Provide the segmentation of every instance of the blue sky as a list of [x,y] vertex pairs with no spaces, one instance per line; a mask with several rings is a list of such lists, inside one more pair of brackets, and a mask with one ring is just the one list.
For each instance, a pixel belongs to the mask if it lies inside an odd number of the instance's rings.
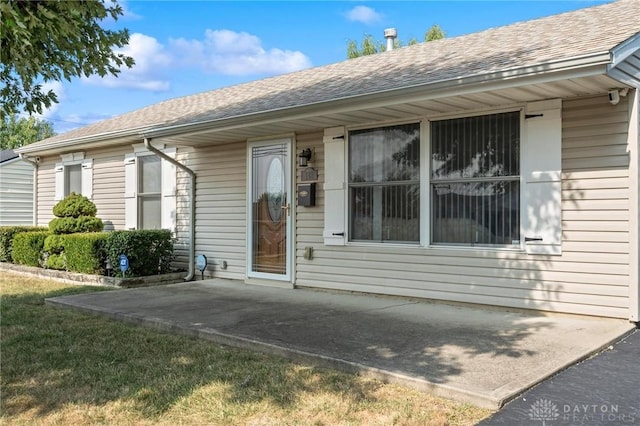
[[137,61],[133,69],[124,69],[119,78],[85,78],[46,84],[57,92],[60,102],[42,116],[53,123],[55,130],[59,133],[168,99],[205,91],[275,75],[346,60],[347,40],[361,40],[366,33],[383,40],[383,29],[396,26],[400,40],[423,39],[425,31],[434,24],[440,25],[449,38],[485,29],[609,2],[605,0],[431,1],[288,1],[284,2],[266,1],[130,1],[119,1],[126,13],[116,22],[104,22],[104,28],[115,29],[128,28],[131,35],[129,46],[123,50]]

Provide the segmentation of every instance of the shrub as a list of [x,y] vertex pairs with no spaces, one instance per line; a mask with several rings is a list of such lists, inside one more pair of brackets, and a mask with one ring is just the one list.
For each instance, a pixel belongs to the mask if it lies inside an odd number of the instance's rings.
[[69,217],[55,218],[50,221],[49,226],[50,231],[55,234],[67,234],[93,232],[101,232],[105,226],[100,218],[85,216],[81,216],[77,218]]
[[83,234],[78,234],[66,235],[64,238],[64,254],[66,258],[66,268],[70,271],[89,274],[102,274],[106,258],[106,242],[108,237],[108,233],[87,233]]
[[0,227],[0,262],[13,262],[12,251],[12,243],[14,238],[16,234],[24,232],[30,232],[45,231],[46,228],[30,226],[7,226],[5,227]]
[[45,240],[43,250],[50,255],[57,254],[57,255],[61,254],[64,250],[64,236],[60,235],[49,235]]
[[174,259],[173,246],[173,241],[170,230],[137,230],[135,231],[113,231],[108,234],[107,243],[107,254],[112,265],[114,265],[114,269],[119,273],[119,256],[124,253],[129,261],[129,269],[125,272],[125,277],[129,277],[146,276],[167,273],[171,271],[171,263]]
[[66,261],[66,257],[64,253],[59,254],[49,254],[45,262],[45,267],[49,269],[62,270],[66,270],[67,268]]
[[25,232],[19,233],[14,237],[12,245],[12,256],[15,263],[20,264],[39,267],[41,266],[41,254],[44,246],[44,242],[49,233],[41,231],[39,232]]
[[57,217],[61,218],[66,217],[77,218],[83,216],[95,217],[97,213],[97,209],[94,203],[90,201],[87,197],[78,194],[72,193],[56,204],[53,209],[53,214]]

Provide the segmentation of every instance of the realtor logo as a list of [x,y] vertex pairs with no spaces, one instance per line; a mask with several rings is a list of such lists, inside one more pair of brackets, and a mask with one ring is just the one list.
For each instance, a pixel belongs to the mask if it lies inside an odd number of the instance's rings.
[[556,405],[552,401],[545,399],[540,399],[533,404],[529,410],[529,416],[531,420],[542,421],[542,426],[546,425],[545,421],[553,421],[557,420],[560,415],[559,411]]

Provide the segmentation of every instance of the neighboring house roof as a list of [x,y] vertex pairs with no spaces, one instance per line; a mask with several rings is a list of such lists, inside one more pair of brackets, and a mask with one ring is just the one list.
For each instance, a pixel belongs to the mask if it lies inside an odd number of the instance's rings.
[[0,163],[3,163],[17,158],[20,156],[13,150],[0,150]]
[[469,82],[480,85],[492,80],[522,78],[531,75],[596,65],[606,66],[610,75],[630,86],[640,87],[640,76],[617,65],[629,58],[640,60],[640,0],[619,0],[613,3],[491,29],[467,35],[414,45],[390,51],[220,89],[168,100],[56,136],[22,148],[20,152],[30,153],[95,139],[112,139],[135,134],[151,134],[174,128],[176,133],[198,124],[245,119],[275,111],[294,111],[316,105],[331,105],[339,101],[364,99],[368,96],[411,88],[437,89],[458,87]]

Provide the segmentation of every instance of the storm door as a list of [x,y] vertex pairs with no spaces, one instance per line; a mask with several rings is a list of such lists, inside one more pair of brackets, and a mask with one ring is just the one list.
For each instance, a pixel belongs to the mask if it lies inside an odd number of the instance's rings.
[[290,280],[291,236],[291,184],[290,139],[282,139],[273,141],[250,144],[249,169],[250,223],[248,247],[249,268],[248,277],[284,280]]

